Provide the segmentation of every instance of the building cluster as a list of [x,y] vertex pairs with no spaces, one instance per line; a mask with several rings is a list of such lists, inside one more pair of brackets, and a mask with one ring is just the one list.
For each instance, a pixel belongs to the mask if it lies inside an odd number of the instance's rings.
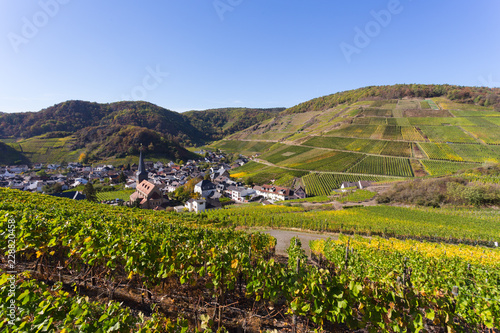
[[[230,165],[222,162],[224,155],[210,152],[203,158],[197,161],[191,160],[181,166],[174,163],[151,162],[145,161],[141,152],[138,164],[115,167],[111,165],[85,166],[79,163],[69,163],[64,166],[53,164],[46,165],[36,164],[30,167],[26,165],[0,167],[0,187],[6,187],[20,190],[43,193],[50,187],[58,185],[59,192],[52,195],[78,200],[85,199],[81,192],[71,190],[80,185],[98,182],[113,185],[125,180],[125,187],[134,190],[128,201],[122,204],[148,209],[163,210],[168,209],[180,212],[200,212],[210,209],[217,209],[222,207],[221,201],[226,202],[244,203],[257,201],[267,205],[277,201],[301,198],[305,197],[305,191],[301,188],[293,190],[288,188],[267,185],[248,187],[230,178],[230,170],[243,165],[247,162],[246,158],[240,158]],[[194,195],[183,205],[177,205],[169,199],[176,190],[194,178],[204,179],[194,185]],[[119,204],[114,201],[106,203],[113,204]]]
[[[95,179],[99,179],[103,182],[111,178],[118,178],[119,174],[115,171],[113,166],[103,166],[95,170],[91,167],[86,167],[78,163],[70,163],[65,167],[55,164],[49,164],[45,166],[38,163],[30,167],[27,165],[5,166],[0,166],[0,187],[6,187],[26,191],[43,193],[46,186],[52,186],[59,185],[61,190],[65,191],[71,188],[84,184]],[[40,173],[41,168],[45,168],[46,172]]]

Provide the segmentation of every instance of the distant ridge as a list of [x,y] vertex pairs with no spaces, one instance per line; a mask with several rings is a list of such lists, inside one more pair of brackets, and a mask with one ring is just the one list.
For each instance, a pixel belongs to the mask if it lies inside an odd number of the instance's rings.
[[476,87],[468,87],[452,85],[440,85],[408,84],[396,84],[398,85],[371,86],[337,93],[313,99],[290,108],[286,109],[283,113],[298,113],[310,111],[319,111],[334,107],[344,103],[353,103],[362,100],[391,99],[399,99],[407,97],[412,98],[425,98],[445,96],[451,100],[462,103],[473,104],[481,106],[494,106],[500,110],[500,88]]

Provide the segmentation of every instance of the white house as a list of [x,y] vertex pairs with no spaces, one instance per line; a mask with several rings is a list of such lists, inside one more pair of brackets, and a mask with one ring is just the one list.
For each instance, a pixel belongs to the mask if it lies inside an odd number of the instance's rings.
[[197,183],[194,187],[194,191],[195,193],[199,193],[204,198],[208,197],[216,191],[216,187],[213,183],[208,180],[204,180]]
[[189,212],[194,212],[198,213],[204,211],[206,208],[206,202],[204,199],[200,199],[196,200],[191,198],[191,199],[186,202],[185,204],[185,208],[187,208]]
[[239,202],[243,202],[248,201],[247,198],[251,197],[257,193],[254,189],[250,189],[245,187],[234,187],[232,186],[227,189],[230,191],[232,200],[238,201]]
[[80,185],[86,185],[88,182],[89,181],[83,178],[76,178],[74,182],[71,186],[74,187],[76,187]]
[[175,181],[172,182],[168,185],[166,187],[166,191],[172,193],[173,191],[174,193],[176,189],[181,186],[179,182]]
[[23,189],[27,191],[42,192],[42,187],[46,184],[42,181],[33,181],[35,182],[31,182]]

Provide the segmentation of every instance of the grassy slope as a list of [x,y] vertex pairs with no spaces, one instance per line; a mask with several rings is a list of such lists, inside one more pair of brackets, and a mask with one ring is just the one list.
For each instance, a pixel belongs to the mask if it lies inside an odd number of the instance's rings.
[[[265,144],[259,152],[259,158],[278,166],[310,171],[358,173],[370,175],[403,176],[407,177],[429,175],[435,176],[481,165],[478,163],[498,163],[500,159],[498,144],[500,144],[500,113],[492,107],[459,103],[444,97],[362,101],[333,105],[329,107],[311,107],[312,111],[305,108],[291,108],[274,118],[230,136],[227,141],[222,141],[214,144],[223,150],[230,141],[231,146]],[[347,152],[360,153],[361,159],[357,159]],[[257,170],[251,174],[254,179],[259,174]],[[406,158],[399,161],[388,157]],[[270,146],[269,141],[281,144]],[[377,159],[370,155],[386,156]],[[241,171],[237,169],[233,172],[238,175]]]
[[43,136],[39,136],[31,138],[9,143],[11,147],[23,153],[26,157],[35,162],[46,163],[76,162],[83,151],[82,149],[76,150],[72,150],[71,148],[75,141],[74,137],[54,138],[47,138]]
[[24,155],[20,152],[15,149],[10,145],[3,142],[0,142],[0,165],[5,164],[20,164],[29,163],[29,159]]

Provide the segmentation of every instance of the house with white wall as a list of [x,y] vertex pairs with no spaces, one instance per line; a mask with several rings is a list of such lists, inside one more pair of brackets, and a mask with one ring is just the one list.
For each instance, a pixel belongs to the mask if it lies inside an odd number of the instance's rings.
[[272,185],[264,185],[260,186],[254,186],[254,190],[255,190],[257,195],[263,196],[265,198],[269,200],[276,201],[282,201],[291,199],[293,195],[293,190],[284,187],[280,187]]
[[203,199],[195,199],[191,198],[186,202],[184,207],[190,212],[194,212],[198,213],[206,210],[206,201]]

